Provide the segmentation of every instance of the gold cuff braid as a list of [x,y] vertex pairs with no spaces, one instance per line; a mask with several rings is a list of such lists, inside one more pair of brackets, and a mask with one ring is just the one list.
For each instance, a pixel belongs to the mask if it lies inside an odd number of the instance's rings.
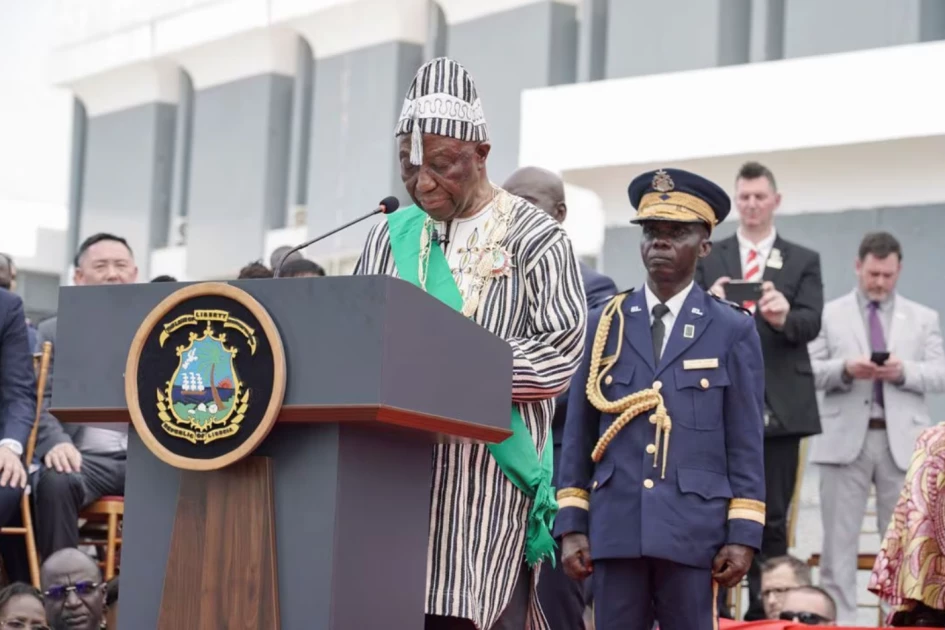
[[764,502],[751,499],[735,498],[730,500],[729,506],[728,519],[744,519],[754,521],[764,526],[766,517],[766,506]]
[[[652,419],[655,425],[656,435],[655,439],[654,468],[658,465],[661,434],[663,438],[663,454],[661,478],[665,478],[669,438],[672,427],[672,423],[665,406],[660,390],[661,384],[657,381],[652,387],[629,395],[615,401],[610,401],[605,398],[601,389],[601,384],[609,371],[618,360],[621,352],[625,323],[622,304],[628,295],[624,293],[614,297],[603,310],[596,332],[592,348],[589,375],[586,387],[586,394],[589,401],[598,411],[618,415],[617,419],[609,426],[594,448],[591,457],[594,462],[599,462],[611,442],[622,429],[634,418],[644,412],[655,409]],[[605,359],[602,358],[615,313],[619,321],[618,341],[615,353]]]
[[588,492],[579,488],[565,488],[558,491],[556,497],[559,509],[570,508],[577,508],[589,511],[590,506],[589,502],[590,496]]
[[590,497],[589,492],[579,488],[563,488],[557,492],[556,497],[558,500],[566,498],[579,498],[589,500]]

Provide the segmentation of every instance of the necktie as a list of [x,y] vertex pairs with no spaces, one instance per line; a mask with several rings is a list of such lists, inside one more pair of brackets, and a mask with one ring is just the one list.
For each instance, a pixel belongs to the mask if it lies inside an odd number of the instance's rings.
[[653,345],[655,364],[659,364],[662,351],[663,342],[665,335],[665,325],[661,318],[671,311],[664,303],[658,303],[652,307],[653,322],[651,326],[651,333]]
[[[872,300],[869,304],[869,319],[870,339],[871,347],[874,352],[882,352],[886,350],[884,334],[879,315],[879,303]],[[873,395],[874,403],[881,407],[884,407],[884,398],[882,381],[876,380],[873,385]]]
[[[748,253],[743,279],[747,281],[757,281],[761,279],[761,262],[759,252],[755,249],[751,249]],[[743,307],[754,313],[756,303],[753,301],[743,301]]]

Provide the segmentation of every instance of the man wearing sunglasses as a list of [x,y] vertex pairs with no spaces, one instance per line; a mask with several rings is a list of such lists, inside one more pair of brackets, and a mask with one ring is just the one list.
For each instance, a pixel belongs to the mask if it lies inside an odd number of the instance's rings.
[[51,555],[44,563],[41,570],[41,580],[45,603],[46,614],[52,630],[100,630],[105,610],[105,599],[106,585],[103,581],[99,568],[89,556],[75,548],[65,548]]
[[785,594],[779,619],[783,621],[791,621],[807,625],[836,625],[836,604],[832,597],[822,588],[814,586],[802,586],[791,590]]

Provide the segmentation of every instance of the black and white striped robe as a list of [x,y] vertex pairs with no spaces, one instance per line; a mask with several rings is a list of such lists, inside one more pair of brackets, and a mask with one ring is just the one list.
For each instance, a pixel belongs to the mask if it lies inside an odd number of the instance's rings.
[[[512,254],[512,277],[488,280],[482,291],[476,322],[513,346],[513,402],[517,404],[539,452],[549,439],[555,396],[566,390],[582,355],[587,311],[581,275],[569,238],[559,224],[528,202],[513,196],[513,220],[502,246]],[[434,447],[430,534],[428,550],[426,613],[471,619],[480,630],[490,629],[508,604],[524,558],[527,518],[531,501],[507,479],[485,445],[439,445]],[[354,274],[398,276],[390,247],[387,222],[383,221],[372,228]],[[534,594],[538,571],[534,572],[528,629],[541,630],[548,627]]]

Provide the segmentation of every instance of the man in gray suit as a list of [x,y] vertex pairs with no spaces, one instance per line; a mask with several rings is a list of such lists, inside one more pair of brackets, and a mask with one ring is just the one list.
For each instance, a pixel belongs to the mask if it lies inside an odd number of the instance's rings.
[[858,543],[871,483],[876,486],[878,528],[884,534],[900,492],[918,434],[932,423],[924,396],[928,393],[945,391],[945,351],[937,312],[897,294],[895,290],[901,267],[902,251],[899,242],[889,232],[867,233],[860,246],[856,269],[858,287],[852,292],[826,304],[820,335],[810,346],[810,354],[817,387],[824,395],[820,410],[823,433],[811,439],[811,461],[821,465],[820,489],[824,542],[821,564],[821,583],[838,603],[838,625],[856,625],[856,579]]
[[[36,453],[44,465],[36,491],[37,529],[37,543],[41,557],[48,557],[60,549],[78,546],[78,515],[80,510],[105,495],[123,495],[126,464],[127,433],[94,427],[62,424],[48,412],[53,383],[53,361],[51,361],[44,399],[44,410],[40,421]],[[138,272],[130,247],[122,237],[101,233],[90,237],[81,244],[75,259],[74,284],[79,285],[123,284],[136,282]],[[53,342],[53,358],[55,354],[56,317],[41,323],[38,328],[39,348],[46,340]]]

